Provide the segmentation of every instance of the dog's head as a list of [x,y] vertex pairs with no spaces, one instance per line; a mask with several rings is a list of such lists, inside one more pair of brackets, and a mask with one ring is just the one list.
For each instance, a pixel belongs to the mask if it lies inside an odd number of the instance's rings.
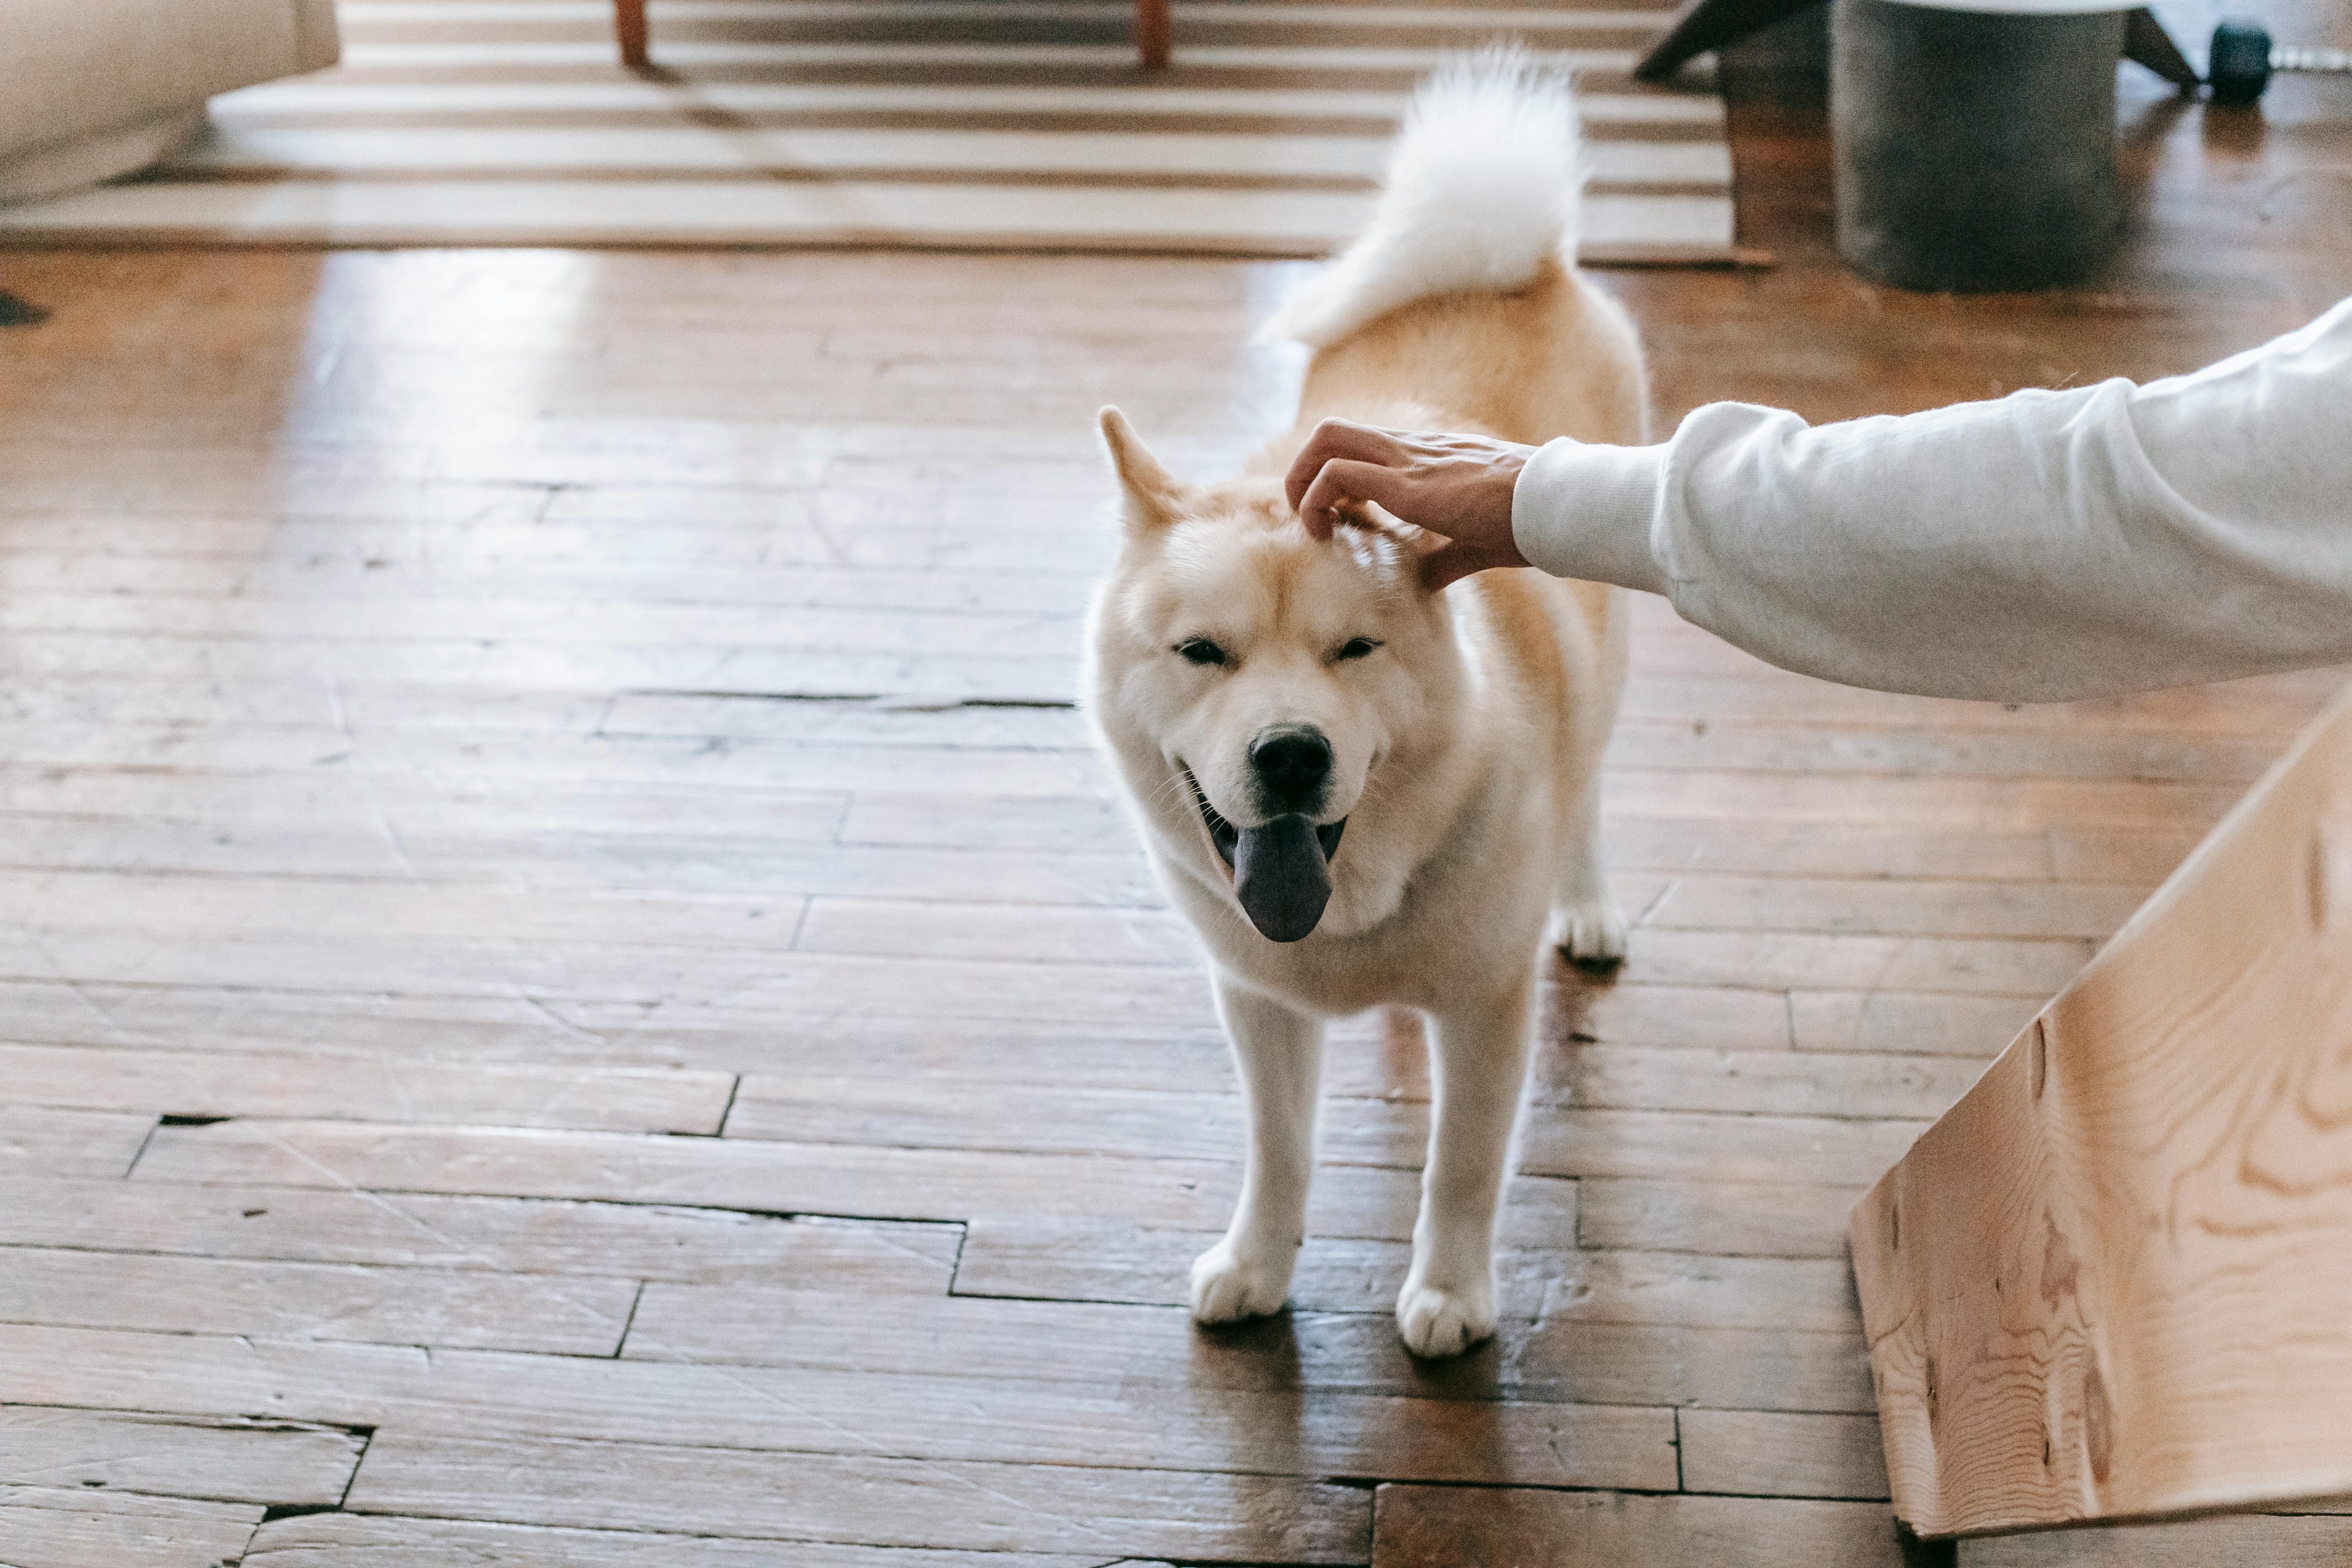
[[[1275,479],[1197,488],[1179,481],[1156,460],[1117,409],[1105,409],[1100,421],[1120,486],[1126,547],[1097,603],[1092,635],[1091,704],[1147,812],[1181,862],[1213,886],[1226,885],[1253,926],[1276,942],[1301,940],[1321,924],[1351,816],[1379,801],[1403,742],[1447,731],[1461,678],[1444,599],[1421,588],[1419,559],[1434,542],[1403,526],[1372,517],[1318,543],[1294,517]],[[1387,910],[1359,906],[1345,923],[1366,924]]]

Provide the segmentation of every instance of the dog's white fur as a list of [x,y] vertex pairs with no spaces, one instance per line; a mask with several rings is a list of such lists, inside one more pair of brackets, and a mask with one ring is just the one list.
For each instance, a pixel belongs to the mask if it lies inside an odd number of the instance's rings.
[[[1297,425],[1233,482],[1196,488],[1162,468],[1115,409],[1102,422],[1121,488],[1124,550],[1097,597],[1087,637],[1086,705],[1129,795],[1156,876],[1203,939],[1246,1096],[1249,1142],[1243,1192],[1229,1233],[1193,1265],[1192,1313],[1209,1323],[1280,1310],[1302,1240],[1314,1149],[1323,1020],[1385,1004],[1418,1009],[1432,1025],[1433,1119],[1412,1259],[1396,1310],[1406,1345],[1423,1356],[1465,1350],[1496,1327],[1492,1237],[1530,1048],[1538,966],[1546,940],[1580,961],[1621,959],[1626,929],[1605,888],[1598,829],[1598,766],[1622,687],[1624,628],[1615,590],[1518,571],[1485,573],[1433,595],[1419,585],[1418,561],[1436,542],[1374,510],[1327,544],[1312,542],[1284,502],[1280,477],[1318,419],[1332,414],[1392,426],[1476,431],[1530,444],[1563,435],[1622,444],[1643,438],[1645,393],[1637,340],[1622,312],[1573,272],[1574,112],[1565,82],[1511,55],[1489,55],[1440,73],[1415,104],[1370,230],[1277,320],[1316,346]],[[1245,919],[1192,792],[1241,827],[1268,820],[1248,750],[1270,725],[1316,727],[1333,751],[1318,822],[1347,821],[1322,921],[1304,941],[1269,942]],[[1176,650],[1200,637],[1225,651],[1223,664],[1195,664]],[[1351,638],[1380,645],[1346,657]]]

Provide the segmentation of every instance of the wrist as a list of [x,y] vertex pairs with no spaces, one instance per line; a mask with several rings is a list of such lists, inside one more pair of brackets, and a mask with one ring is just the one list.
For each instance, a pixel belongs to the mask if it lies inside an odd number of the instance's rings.
[[1524,453],[1520,461],[1507,466],[1496,464],[1498,471],[1482,485],[1475,532],[1482,552],[1494,564],[1522,567],[1528,564],[1516,540],[1516,500],[1517,481],[1524,471]]
[[1529,563],[1553,575],[1601,582],[1657,593],[1664,593],[1668,576],[1655,557],[1650,533],[1664,480],[1664,447],[1588,445],[1562,438],[1536,450],[1518,473],[1512,490],[1511,533],[1516,551]]

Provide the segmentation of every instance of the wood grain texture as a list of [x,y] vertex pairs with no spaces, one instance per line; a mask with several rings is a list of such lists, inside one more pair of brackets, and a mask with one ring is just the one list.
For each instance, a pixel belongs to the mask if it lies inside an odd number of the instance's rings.
[[1799,1175],[1824,1183],[1863,1183],[1873,1179],[1911,1145],[1924,1122],[1815,1117],[1780,1117],[1642,1110],[1560,1110],[1536,1121],[1528,1131],[1521,1168],[1545,1174],[1779,1184]]
[[1580,1241],[1589,1247],[1699,1253],[1726,1256],[1843,1258],[1846,1249],[1845,1224],[1856,1190],[1811,1184],[1612,1180],[1586,1179],[1578,1183]]
[[2255,1513],[2138,1526],[2124,1526],[1965,1540],[1958,1544],[1958,1568],[2202,1568],[2214,1563],[2261,1563],[2265,1568],[2339,1568],[2352,1559],[2352,1521],[2339,1513],[2291,1515]]
[[19,1486],[173,1495],[279,1506],[335,1505],[342,1499],[364,1446],[364,1434],[315,1424],[245,1418],[171,1416],[128,1412],[0,1405],[0,1471]]
[[2352,1490],[2352,1344],[2343,1337],[2340,1281],[2317,1263],[2352,1242],[2352,1084],[2343,1047],[2352,1026],[2352,702],[2325,717],[1853,1213],[1853,1236],[1898,1511],[1923,1532],[1946,1533],[2280,1502]]
[[1697,1408],[1676,1413],[1684,1487],[1693,1491],[1747,1495],[1881,1500],[1888,1493],[1881,1438],[1875,1415]]
[[[496,1129],[384,1128],[357,1122],[232,1122],[160,1128],[138,1167],[139,1181],[245,1184],[696,1205],[758,1212],[945,1221],[959,1214],[1003,1213],[1125,1218],[1149,1227],[1209,1230],[1223,1225],[1238,1187],[1238,1167],[1227,1162],[730,1140],[695,1140]],[[1418,1193],[1417,1172],[1339,1164],[1321,1173],[1308,1213],[1318,1234],[1342,1238],[1409,1239]],[[1538,1179],[1517,1183],[1500,1233],[1512,1242],[1568,1244],[1575,1232],[1572,1184]]]
[[1509,1384],[1532,1397],[1726,1409],[1868,1413],[1875,1409],[1866,1352],[1855,1335],[1832,1330],[1696,1327],[1679,1324],[1612,1322],[1556,1316],[1507,1348]]
[[125,1175],[156,1125],[155,1115],[48,1109],[0,1104],[0,1173],[69,1176],[102,1179]]
[[180,1116],[344,1117],[366,1121],[480,1123],[716,1134],[736,1081],[730,1075],[671,1069],[551,1070],[516,1065],[482,1066],[453,1061],[362,1062],[313,1056],[78,1049],[0,1044],[0,1075],[20,1104],[145,1111]]
[[761,1283],[877,1292],[944,1293],[957,1266],[963,1227],[950,1225],[793,1217],[717,1209],[226,1184],[70,1182],[0,1177],[0,1246],[68,1248],[82,1252],[165,1253],[219,1258],[703,1283]]
[[264,1514],[261,1506],[104,1492],[79,1487],[68,1489],[0,1483],[0,1537],[11,1560],[32,1568],[209,1568],[236,1560]]
[[1830,1563],[1854,1568],[1899,1568],[1903,1561],[1884,1510],[1867,1504],[1715,1497],[1653,1497],[1619,1494],[1391,1486],[1379,1489],[1374,1568],[1611,1568],[1637,1562],[1648,1568],[1710,1568],[1733,1562],[1748,1568],[1812,1568]]
[[250,1568],[543,1568],[558,1562],[571,1568],[1100,1568],[1098,1555],[959,1552],[823,1543],[730,1541],[698,1535],[580,1530],[336,1513],[287,1518],[267,1523],[255,1532],[243,1562]]
[[10,1247],[0,1251],[0,1320],[103,1327],[462,1346],[489,1346],[593,1355],[615,1354],[639,1288],[635,1281],[604,1279],[548,1279],[527,1275],[311,1265]]
[[788,1465],[727,1450],[550,1441],[520,1444],[449,1438],[379,1436],[363,1462],[350,1501],[353,1509],[633,1530],[695,1530],[723,1536],[990,1550],[1054,1550],[1304,1563],[1360,1563],[1369,1544],[1370,1501],[1367,1493],[1306,1480],[1239,1475],[1156,1472],[1147,1477],[1105,1468],[929,1462],[871,1457],[803,1457]]
[[[1190,1339],[1173,1312],[1140,1322],[1133,1310],[1091,1320],[1129,1339],[1145,1375],[1117,1383],[1108,1373],[1114,1340],[1059,1377],[1020,1377],[1049,1361],[1042,1355],[1009,1358],[1011,1376],[992,1375],[992,1360],[967,1361],[950,1373],[919,1347],[902,1347],[896,1365],[866,1370],[824,1363],[841,1339],[789,1365],[546,1356],[331,1342],[262,1342],[52,1328],[0,1328],[0,1342],[28,1359],[9,1362],[0,1394],[35,1405],[69,1389],[100,1408],[197,1415],[232,1404],[259,1404],[274,1418],[462,1436],[532,1436],[784,1452],[896,1453],[951,1459],[987,1456],[1012,1423],[1040,1462],[1101,1463],[1109,1456],[1093,1438],[1151,1468],[1175,1468],[1217,1447],[1276,1474],[1335,1454],[1414,1453],[1427,1465],[1461,1465],[1414,1434],[1432,1421],[1450,1445],[1510,1426],[1521,1446],[1548,1422],[1594,1439],[1590,1453],[1527,1456],[1544,1471],[1583,1466],[1636,1470],[1654,1484],[1673,1466],[1671,1414],[1659,1409],[1574,1407],[1556,1399],[1519,1402],[1563,1407],[1499,1415],[1490,1408],[1505,1390],[1493,1357],[1414,1367],[1367,1316],[1299,1317]],[[972,1312],[974,1324],[1083,1331],[1090,1321],[1083,1303],[1038,1303],[1042,1313]],[[1165,1451],[1144,1448],[1160,1427],[1172,1434]]]

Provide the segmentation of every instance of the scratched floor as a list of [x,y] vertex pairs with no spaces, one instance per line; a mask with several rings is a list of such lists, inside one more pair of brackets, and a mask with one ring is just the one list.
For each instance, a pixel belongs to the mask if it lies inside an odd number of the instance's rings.
[[[2015,710],[1848,692],[1765,668],[1646,603],[1607,795],[1620,889],[1640,926],[1615,985],[1555,981],[1508,1234],[1500,1342],[1454,1364],[1410,1365],[1386,1317],[1405,1258],[1427,1087],[1411,1031],[1376,1017],[1340,1030],[1311,1241],[1290,1316],[1238,1333],[1196,1333],[1180,1310],[1185,1261],[1223,1221],[1236,1184],[1235,1100],[1196,958],[1154,894],[1070,702],[1078,615],[1108,544],[1089,416],[1114,398],[1187,470],[1224,468],[1277,416],[1297,363],[1246,340],[1286,268],[1234,261],[853,254],[158,252],[0,255],[0,284],[52,312],[0,336],[0,1552],[37,1568],[542,1564],[679,1568],[1083,1568],[1109,1563],[1896,1564],[1842,1229],[1845,1208],[2252,781],[2341,678],[2301,677],[2069,708]],[[1748,115],[1739,132],[1748,239],[1778,252],[1774,271],[1608,274],[1651,340],[1662,416],[1729,395],[1840,417],[2073,379],[2185,369],[2298,323],[2352,285],[2337,211],[2270,182],[2344,150],[2343,124],[2278,100],[2267,138],[2138,102],[2146,231],[2111,289],[2026,301],[1923,300],[1864,288],[1829,257],[1819,124]],[[2092,1542],[1974,1543],[1962,1563],[2284,1562],[2344,1547],[2313,1521],[2251,1521]]]

